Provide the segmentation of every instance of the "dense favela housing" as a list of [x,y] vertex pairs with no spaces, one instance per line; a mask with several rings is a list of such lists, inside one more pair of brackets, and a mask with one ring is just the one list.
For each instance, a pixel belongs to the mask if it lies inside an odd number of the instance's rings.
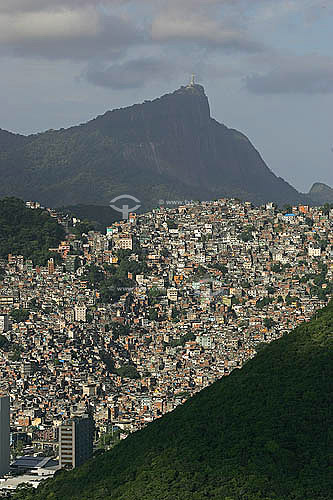
[[[244,365],[262,346],[286,334],[325,305],[332,295],[333,255],[333,210],[328,206],[317,208],[298,206],[279,209],[272,204],[259,207],[233,199],[222,199],[212,202],[194,202],[169,208],[166,204],[146,214],[130,214],[128,220],[116,222],[103,233],[94,231],[80,232],[80,221],[48,210],[66,229],[66,239],[53,249],[54,256],[43,266],[21,256],[11,254],[1,262],[0,301],[0,386],[2,393],[10,396],[10,434],[12,467],[27,473],[34,469],[52,475],[62,461],[72,467],[93,455],[93,450],[106,449],[186,401],[190,396]],[[40,208],[37,203],[29,202],[29,210]],[[0,488],[6,489],[7,480],[0,481]]]

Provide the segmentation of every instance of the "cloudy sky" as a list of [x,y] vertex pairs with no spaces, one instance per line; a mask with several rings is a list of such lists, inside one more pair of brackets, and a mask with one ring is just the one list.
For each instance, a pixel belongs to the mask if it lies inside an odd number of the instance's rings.
[[211,104],[212,117],[247,134],[270,167],[300,190],[307,191],[315,180],[333,185],[333,57],[331,53],[333,42],[333,0],[0,0],[0,47],[1,67],[0,90],[1,128],[25,134],[84,122],[110,109],[157,97],[187,83],[192,73],[204,85]]

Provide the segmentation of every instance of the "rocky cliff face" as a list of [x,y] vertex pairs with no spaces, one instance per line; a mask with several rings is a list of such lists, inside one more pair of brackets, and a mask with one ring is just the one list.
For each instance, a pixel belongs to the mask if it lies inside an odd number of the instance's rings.
[[[3,181],[0,191],[0,195],[13,195],[37,199],[50,205],[85,203],[107,204],[111,198],[123,194],[130,194],[140,199],[144,210],[157,204],[158,200],[211,199],[221,196],[234,196],[259,203],[271,200],[281,204],[302,202],[305,198],[282,179],[272,173],[247,138],[238,131],[230,129],[211,118],[208,100],[203,87],[198,85],[181,88],[156,100],[108,112],[85,124],[65,130],[51,131],[29,137],[0,135],[0,171]],[[13,140],[12,148],[7,145]]]

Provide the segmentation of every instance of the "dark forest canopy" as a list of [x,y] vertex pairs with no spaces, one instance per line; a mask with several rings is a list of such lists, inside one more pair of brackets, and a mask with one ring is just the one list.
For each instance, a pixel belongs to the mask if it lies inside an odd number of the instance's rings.
[[21,255],[27,259],[31,259],[34,264],[45,264],[48,258],[52,255],[48,249],[56,247],[65,237],[65,229],[43,209],[30,209],[26,207],[24,201],[16,198],[5,198],[0,201],[0,257],[6,259],[8,254]]
[[240,370],[234,370],[231,374],[201,392],[174,411],[148,425],[145,429],[131,435],[110,451],[92,460],[74,471],[58,473],[55,479],[46,481],[38,489],[19,493],[14,498],[29,500],[112,500],[331,500],[332,484],[329,477],[330,439],[333,426],[331,409],[332,391],[332,352],[333,302],[317,314],[311,321],[300,326],[296,330],[264,348]]
[[73,206],[62,207],[58,209],[63,213],[78,218],[83,221],[89,221],[93,229],[97,231],[105,232],[106,227],[110,226],[116,221],[121,219],[121,215],[113,210],[110,206],[92,205],[85,205],[82,204]]

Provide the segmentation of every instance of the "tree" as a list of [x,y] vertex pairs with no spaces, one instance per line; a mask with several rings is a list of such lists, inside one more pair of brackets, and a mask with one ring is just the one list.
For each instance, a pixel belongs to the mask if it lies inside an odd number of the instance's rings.
[[166,294],[165,293],[162,289],[157,288],[159,287],[154,286],[148,291],[149,303],[152,306],[159,303],[159,297],[160,297]]
[[285,299],[286,306],[287,304],[288,306],[292,304],[292,303],[297,301],[297,298],[291,296],[289,292]]
[[272,299],[268,298],[269,297],[265,297],[261,299],[259,299],[257,300],[256,305],[257,308],[261,309],[265,307],[271,303]]
[[10,344],[8,340],[4,335],[0,335],[0,349],[7,351]]
[[251,232],[247,231],[243,231],[240,236],[241,240],[244,242],[248,242],[253,240],[253,236],[252,236]]
[[65,239],[66,234],[63,226],[61,225],[44,210],[40,209],[30,209],[26,207],[24,202],[16,198],[4,198],[0,203],[0,257],[7,258],[8,254],[21,255],[25,258],[33,260],[34,264],[45,265],[48,259],[52,257],[59,259],[59,254],[50,252],[49,248],[57,247],[61,241]]
[[157,313],[156,309],[150,308],[148,315],[149,320],[152,321],[156,321],[158,318],[158,311]]
[[113,322],[112,322],[110,326],[110,327],[112,334],[113,339],[117,341],[120,336],[125,336],[129,334],[130,330],[130,328],[126,325],[121,324],[123,323]]
[[277,273],[281,273],[283,269],[283,267],[279,261],[278,263],[274,263],[271,268],[272,272]]
[[276,324],[275,321],[270,318],[269,319],[268,317],[264,319],[264,326],[269,330]]
[[13,309],[10,314],[10,315],[15,322],[18,323],[23,322],[28,320],[30,314],[28,310],[24,309]]
[[115,370],[116,374],[117,374],[121,377],[126,378],[136,379],[140,378],[140,376],[135,366],[130,364],[127,364]]
[[90,230],[91,231],[93,231],[96,229],[95,228],[94,224],[89,221],[85,220],[81,222],[75,225],[75,226],[72,230],[72,232],[76,235],[78,239],[82,239],[82,235],[84,234],[88,234]]
[[16,443],[16,445],[12,450],[12,454],[15,459],[17,456],[21,456],[23,452],[24,448],[24,444],[22,440],[18,440]]

